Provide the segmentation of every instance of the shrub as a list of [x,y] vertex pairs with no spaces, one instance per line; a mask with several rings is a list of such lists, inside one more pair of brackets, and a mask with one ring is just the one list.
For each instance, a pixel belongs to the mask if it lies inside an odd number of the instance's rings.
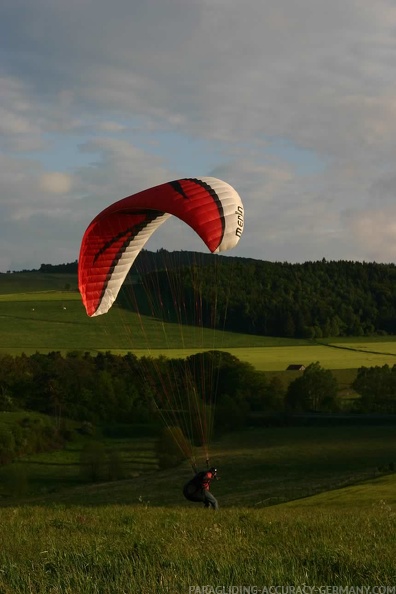
[[91,422],[87,421],[83,421],[78,431],[83,435],[92,436],[95,434],[95,428],[93,424]]
[[12,411],[16,409],[12,396],[7,393],[3,388],[0,392],[0,410],[3,411]]

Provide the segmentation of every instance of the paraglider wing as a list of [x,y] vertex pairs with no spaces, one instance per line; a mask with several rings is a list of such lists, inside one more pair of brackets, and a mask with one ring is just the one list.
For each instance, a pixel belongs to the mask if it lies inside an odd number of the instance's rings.
[[122,284],[135,259],[155,230],[172,215],[176,216],[194,229],[213,254],[233,248],[238,242],[243,230],[244,214],[242,203],[238,193],[227,183],[212,177],[203,178],[183,179],[170,182],[148,189],[115,202],[95,217],[88,227],[83,238],[80,251],[78,270],[79,288],[88,316],[96,316],[106,313],[114,302]]

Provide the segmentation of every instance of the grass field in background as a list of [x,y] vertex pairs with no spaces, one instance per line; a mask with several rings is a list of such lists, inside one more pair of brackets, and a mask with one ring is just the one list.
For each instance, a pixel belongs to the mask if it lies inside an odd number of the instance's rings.
[[78,288],[77,274],[59,273],[45,273],[34,271],[28,271],[9,274],[0,274],[0,295],[10,294],[31,293],[43,291],[51,291],[74,290],[77,294]]
[[175,324],[165,323],[157,319],[141,316],[115,306],[105,315],[89,318],[86,314],[78,292],[48,292],[0,295],[1,350],[17,354],[23,350],[28,353],[35,349],[43,351],[50,350],[66,351],[75,349],[95,351],[104,350],[113,350],[117,352],[137,351],[146,354],[151,352],[160,354],[168,350],[194,352],[203,348],[232,348],[263,346],[306,344],[305,341],[298,341],[238,334]]
[[31,354],[37,351],[46,352],[57,350],[64,352],[75,350],[96,352],[110,350],[117,353],[134,352],[137,356],[148,355],[153,356],[184,357],[205,349],[227,350],[241,360],[251,363],[256,369],[264,371],[284,371],[290,363],[298,363],[306,366],[313,362],[319,361],[323,368],[343,370],[356,369],[361,366],[392,365],[396,363],[396,341],[393,337],[345,339],[322,339],[319,344],[312,341],[255,336],[168,324],[149,317],[143,317],[115,306],[105,315],[93,318],[87,317],[78,293],[70,291],[0,294],[0,352],[17,355],[23,352]]

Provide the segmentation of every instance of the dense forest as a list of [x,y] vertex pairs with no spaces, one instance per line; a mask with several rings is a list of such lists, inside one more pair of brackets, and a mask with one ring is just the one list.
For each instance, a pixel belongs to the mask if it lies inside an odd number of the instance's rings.
[[[196,317],[195,305],[198,298],[202,306],[201,314],[203,324],[209,326],[215,324],[232,331],[261,335],[297,338],[319,338],[329,336],[357,336],[380,334],[396,334],[396,265],[346,261],[320,261],[295,264],[185,252],[169,252],[162,250],[155,253],[143,250],[133,266],[133,273],[120,294],[118,303],[124,307],[137,308],[144,313],[157,314],[159,306],[164,311],[168,311],[171,320],[173,308],[166,306],[179,300],[179,309],[185,310],[188,321],[195,323]],[[76,262],[58,266],[42,265],[39,272],[77,272]],[[157,304],[146,296],[150,295],[162,295]]]
[[[134,354],[116,355],[109,352],[93,354],[75,351],[64,356],[58,352],[13,356],[0,354],[0,410],[30,410],[47,414],[57,419],[66,418],[98,424],[124,423],[137,424],[142,423],[189,424],[200,423],[202,414],[210,418],[210,408],[215,413],[214,422],[218,430],[234,428],[245,424],[249,415],[297,412],[335,412],[396,413],[396,366],[360,368],[352,386],[361,397],[348,401],[339,398],[337,382],[331,371],[322,368],[318,362],[311,364],[286,387],[279,377],[266,375],[227,352],[211,351],[191,355],[185,359],[176,359],[145,357],[137,358]],[[188,411],[188,419],[178,418],[178,413]]]
[[[202,413],[194,408],[195,404],[189,399],[191,392],[196,393],[200,402],[210,408],[215,402],[220,411],[229,398],[235,403],[243,401],[246,410],[274,411],[282,408],[283,389],[277,382],[267,381],[265,375],[256,371],[250,364],[240,361],[229,353],[218,351],[210,351],[190,356],[185,359],[175,359],[144,357],[138,358],[132,353],[122,356],[107,352],[94,355],[80,352],[71,352],[64,356],[58,352],[18,356],[0,355],[0,410],[32,410],[50,415],[56,418],[66,417],[72,419],[97,423],[149,423],[158,420],[172,423],[175,419],[168,414],[185,409],[191,410],[194,417]],[[164,418],[163,411],[168,413]]]

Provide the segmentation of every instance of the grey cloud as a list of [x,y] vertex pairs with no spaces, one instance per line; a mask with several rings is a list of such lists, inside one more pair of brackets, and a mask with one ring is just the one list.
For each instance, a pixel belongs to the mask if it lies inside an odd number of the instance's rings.
[[[112,0],[70,0],[67,4],[50,0],[6,0],[0,6],[1,72],[0,86],[1,98],[0,131],[2,162],[0,177],[0,208],[5,222],[15,221],[15,237],[24,230],[23,242],[35,246],[30,252],[32,260],[48,250],[38,230],[51,218],[53,230],[59,227],[65,254],[77,254],[78,237],[93,216],[113,200],[184,173],[171,165],[167,155],[139,147],[135,137],[137,126],[141,134],[165,131],[203,139],[221,148],[221,161],[205,172],[226,179],[239,190],[246,207],[246,231],[234,254],[280,260],[392,257],[391,226],[386,225],[385,242],[364,242],[369,217],[380,230],[392,216],[394,154],[396,137],[395,38],[396,12],[392,1],[352,0],[269,0],[215,0]],[[51,149],[54,136],[76,136],[76,153],[92,159],[89,165],[75,167],[66,173],[47,170],[42,153]],[[309,149],[324,165],[321,171],[303,175],[285,154],[271,155],[272,139],[285,139],[297,149]],[[188,231],[175,222],[164,228],[160,241],[169,249],[192,244]],[[12,240],[8,237],[1,253],[13,253]],[[51,254],[59,258],[63,250],[51,246]]]

